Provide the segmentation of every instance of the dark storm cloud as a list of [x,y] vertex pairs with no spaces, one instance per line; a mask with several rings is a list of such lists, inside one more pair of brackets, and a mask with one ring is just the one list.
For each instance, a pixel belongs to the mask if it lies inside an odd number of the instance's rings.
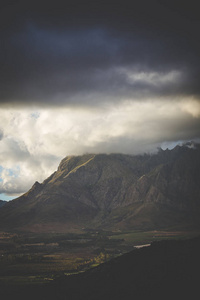
[[[121,2],[110,2],[60,1],[53,4],[49,2],[36,3],[19,1],[13,4],[8,2],[1,8],[1,22],[0,77],[0,99],[2,103],[39,103],[56,104],[61,103],[90,104],[110,99],[114,100],[130,97],[142,98],[155,96],[191,95],[199,97],[200,91],[198,78],[200,74],[199,65],[199,57],[200,45],[198,36],[199,20],[195,8],[180,6],[173,4],[160,4],[156,1],[140,1],[140,4]],[[143,78],[130,80],[124,70],[128,70],[134,74],[143,72],[149,74],[155,73],[162,76],[174,71],[180,72],[178,80],[154,83]]]
[[55,170],[60,160],[67,155],[102,152],[122,152],[132,154],[155,151],[158,146],[171,144],[176,145],[178,141],[199,140],[200,132],[200,87],[199,83],[200,71],[200,46],[199,31],[200,27],[199,10],[191,1],[185,5],[184,2],[155,0],[125,1],[75,1],[31,1],[7,0],[0,3],[0,170],[0,193],[26,192],[36,180],[41,182]]

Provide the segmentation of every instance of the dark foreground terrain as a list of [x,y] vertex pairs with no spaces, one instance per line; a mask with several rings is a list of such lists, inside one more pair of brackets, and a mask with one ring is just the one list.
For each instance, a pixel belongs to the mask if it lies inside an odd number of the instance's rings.
[[12,288],[4,285],[0,287],[1,293],[1,299],[8,300],[17,298],[22,300],[29,299],[55,299],[78,300],[85,299],[89,300],[110,299],[169,299],[182,299],[182,297],[190,299],[198,299],[200,295],[199,284],[199,279],[200,261],[199,257],[200,249],[200,237],[187,240],[165,240],[157,242],[153,242],[150,246],[135,250],[116,258],[78,275],[62,276],[47,284],[40,285],[12,286]]

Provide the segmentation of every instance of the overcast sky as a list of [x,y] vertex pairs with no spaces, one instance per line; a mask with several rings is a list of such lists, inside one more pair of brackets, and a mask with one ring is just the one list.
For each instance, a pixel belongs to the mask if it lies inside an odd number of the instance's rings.
[[37,181],[41,182],[55,170],[63,157],[74,154],[106,152],[119,152],[131,154],[156,151],[157,147],[169,147],[181,142],[200,139],[200,42],[199,35],[200,25],[199,10],[191,0],[185,4],[181,1],[137,1],[97,1],[54,1],[54,3],[41,1],[7,1],[1,5],[0,20],[0,174],[0,199],[9,199],[27,191]]

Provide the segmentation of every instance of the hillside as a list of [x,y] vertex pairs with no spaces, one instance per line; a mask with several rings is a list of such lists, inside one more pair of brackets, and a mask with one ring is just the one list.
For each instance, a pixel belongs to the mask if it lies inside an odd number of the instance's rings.
[[146,154],[134,156],[119,154],[90,154],[79,156],[70,156],[63,159],[55,172],[41,184],[36,182],[30,190],[20,197],[7,203],[0,211],[0,229],[14,229],[37,231],[53,231],[58,232],[79,230],[85,228],[101,228],[110,230],[145,229],[156,229],[172,227],[177,228],[200,228],[200,223],[199,219],[200,209],[200,144],[193,147],[190,145],[178,146],[171,150],[159,150],[157,154],[151,155]]
[[150,247],[146,247],[138,250],[134,250],[94,269],[74,277],[64,277],[56,282],[54,286],[57,295],[57,299],[68,299],[68,297],[75,300],[84,299],[100,300],[101,299],[141,299],[170,299],[193,298],[198,297],[199,293],[198,284],[198,275],[200,264],[199,256],[200,244],[200,238],[184,241],[165,241],[153,243]]
[[59,277],[54,281],[46,285],[26,286],[0,286],[2,296],[4,300],[11,300],[17,295],[21,300],[30,299],[37,299],[80,300],[85,299],[90,300],[113,299],[118,300],[140,299],[138,300],[153,299],[198,299],[199,295],[199,276],[198,276],[200,265],[199,255],[200,247],[200,238],[198,237],[190,240],[174,241],[166,240],[168,241],[153,242],[151,246],[135,250],[116,258],[78,275],[64,276]]

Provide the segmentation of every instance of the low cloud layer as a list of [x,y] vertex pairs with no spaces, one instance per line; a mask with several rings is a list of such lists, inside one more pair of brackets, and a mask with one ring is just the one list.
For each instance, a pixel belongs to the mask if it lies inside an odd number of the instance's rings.
[[155,151],[157,147],[171,143],[175,144],[181,141],[198,140],[200,136],[200,88],[199,83],[200,67],[200,43],[198,29],[200,25],[197,6],[178,5],[175,1],[162,4],[158,1],[140,1],[140,3],[102,1],[98,3],[94,1],[66,1],[58,1],[54,4],[49,1],[31,2],[19,1],[12,3],[6,2],[2,4],[0,19],[1,26],[0,37],[1,42],[0,53],[0,177],[0,193],[17,194],[27,191],[36,180],[42,181],[56,169],[60,160],[67,155],[89,152],[120,152],[132,154]]

